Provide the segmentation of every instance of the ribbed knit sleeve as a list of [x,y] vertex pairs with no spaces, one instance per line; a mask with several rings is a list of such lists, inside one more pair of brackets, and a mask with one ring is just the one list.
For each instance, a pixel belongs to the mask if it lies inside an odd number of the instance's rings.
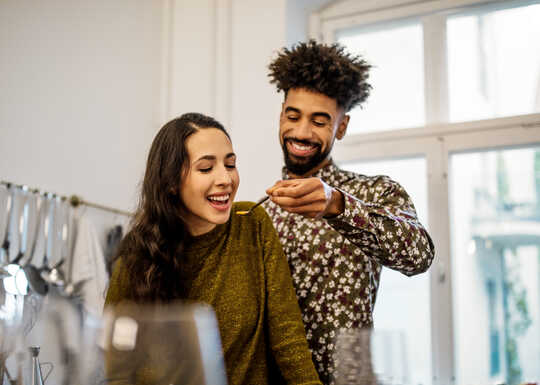
[[266,278],[267,302],[267,321],[269,332],[269,345],[282,375],[288,384],[320,384],[319,378],[312,361],[305,334],[304,326],[301,318],[301,314],[293,287],[289,267],[277,234],[270,219],[262,207],[258,207],[254,214],[261,218],[260,222],[263,244],[264,262]]
[[115,263],[113,267],[111,277],[109,281],[109,285],[106,296],[105,303],[105,308],[115,305],[125,300],[132,298],[132,293],[134,289],[130,284],[128,273],[125,269],[123,263],[122,259],[118,259]]

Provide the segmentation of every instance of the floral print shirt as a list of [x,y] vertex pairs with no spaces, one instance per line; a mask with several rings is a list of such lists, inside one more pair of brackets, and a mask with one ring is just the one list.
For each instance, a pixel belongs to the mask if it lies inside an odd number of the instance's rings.
[[[412,202],[405,190],[397,183],[385,176],[370,177],[342,170],[332,162],[314,175],[333,187],[339,189],[344,195],[344,212],[338,216],[326,219],[312,219],[285,211],[271,201],[265,202],[264,206],[272,219],[288,259],[297,296],[303,316],[308,341],[316,368],[323,383],[331,385],[334,369],[334,343],[339,330],[362,327],[372,327],[372,318],[382,266],[397,270],[409,276],[427,271],[434,257],[434,248],[431,238],[418,219]],[[285,167],[282,176],[287,179]]]

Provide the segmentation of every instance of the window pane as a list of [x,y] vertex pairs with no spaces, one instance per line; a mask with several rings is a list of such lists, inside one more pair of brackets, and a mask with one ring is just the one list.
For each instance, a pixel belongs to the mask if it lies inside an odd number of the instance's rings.
[[449,18],[447,22],[448,56],[448,68],[450,99],[450,122],[462,121],[540,112],[540,4],[494,11],[484,10],[477,10],[473,13],[461,14]]
[[[383,268],[374,314],[374,324],[376,330],[392,331],[401,335],[404,342],[407,361],[405,367],[408,367],[408,384],[431,384],[431,342],[430,319],[430,295],[429,274],[422,274],[411,277],[407,277],[398,272],[389,269]],[[426,162],[424,158],[405,159],[371,162],[361,162],[344,164],[342,168],[366,175],[387,175],[402,185],[408,193],[413,201],[422,224],[427,225],[427,193]]]
[[349,126],[349,133],[364,133],[370,131],[379,131],[391,129],[421,126],[425,124],[424,88],[423,51],[423,38],[422,27],[419,22],[404,22],[397,24],[383,24],[375,27],[341,31],[337,33],[337,40],[348,48],[349,52],[362,55],[372,66],[369,81],[373,88],[371,94],[362,108],[357,108],[351,111],[351,122]]
[[480,384],[497,383],[518,384],[524,382],[533,382],[540,378],[540,313],[540,147],[493,151],[477,153],[457,154],[451,156],[452,244],[455,338],[456,384]]

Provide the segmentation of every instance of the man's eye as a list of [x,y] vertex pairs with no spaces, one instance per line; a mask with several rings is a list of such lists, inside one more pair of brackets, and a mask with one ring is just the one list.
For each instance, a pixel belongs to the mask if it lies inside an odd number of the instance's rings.
[[236,167],[236,165],[234,164],[228,164],[230,165],[225,165],[226,168],[231,169],[235,169]]
[[314,125],[319,126],[317,127],[322,127],[326,125],[326,122],[317,121],[313,121]]
[[299,118],[296,116],[288,116],[288,119],[292,121],[297,121]]

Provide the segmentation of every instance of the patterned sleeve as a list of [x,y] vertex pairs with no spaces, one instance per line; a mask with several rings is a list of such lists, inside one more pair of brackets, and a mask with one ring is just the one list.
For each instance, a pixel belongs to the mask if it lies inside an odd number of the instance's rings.
[[327,218],[329,224],[352,243],[359,247],[365,254],[372,257],[380,264],[409,276],[421,273],[428,269],[434,257],[434,245],[427,231],[419,221],[412,201],[404,189],[397,183],[386,177],[380,176],[367,186],[352,186],[358,191],[358,198],[340,189],[343,194],[345,206],[343,213],[335,217]]
[[282,249],[279,239],[270,219],[262,207],[257,209],[257,216],[261,218],[261,226],[260,230],[263,244],[263,253],[266,281],[267,300],[266,319],[268,330],[270,348],[281,373],[287,384],[322,385],[314,366],[308,346],[303,322],[301,317],[301,313],[293,287],[291,275],[287,261]]

